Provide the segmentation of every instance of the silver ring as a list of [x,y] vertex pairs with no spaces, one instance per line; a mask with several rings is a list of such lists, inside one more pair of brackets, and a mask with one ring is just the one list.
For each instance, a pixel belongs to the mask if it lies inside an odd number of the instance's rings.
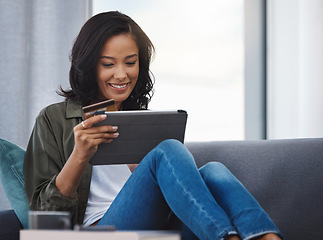
[[84,121],[81,122],[81,123],[84,129],[85,127],[86,129],[85,123],[84,125]]

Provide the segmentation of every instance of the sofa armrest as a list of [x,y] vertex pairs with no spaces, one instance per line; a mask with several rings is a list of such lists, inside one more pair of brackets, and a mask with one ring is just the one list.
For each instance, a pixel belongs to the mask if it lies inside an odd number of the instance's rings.
[[22,226],[15,213],[13,210],[2,210],[4,211],[0,211],[0,239],[5,240],[19,240],[19,232],[21,228],[22,230]]

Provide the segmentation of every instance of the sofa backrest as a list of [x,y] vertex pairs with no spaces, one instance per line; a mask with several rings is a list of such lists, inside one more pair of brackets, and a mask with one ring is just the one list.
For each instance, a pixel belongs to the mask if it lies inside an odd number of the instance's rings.
[[221,162],[228,167],[231,171],[245,186],[249,190],[268,213],[284,235],[286,240],[309,239],[322,239],[323,233],[322,223],[323,219],[323,138],[318,138],[314,139],[294,139],[247,141],[234,141],[186,143],[186,145],[196,160],[198,167],[210,161],[217,161]]

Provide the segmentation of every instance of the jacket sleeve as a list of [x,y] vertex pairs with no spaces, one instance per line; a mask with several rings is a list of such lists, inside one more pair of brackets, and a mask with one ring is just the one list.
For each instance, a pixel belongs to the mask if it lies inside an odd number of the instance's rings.
[[61,131],[61,129],[54,129],[55,124],[52,123],[45,110],[43,110],[36,119],[35,125],[30,138],[26,151],[24,166],[25,190],[30,209],[33,210],[61,211],[69,211],[74,219],[78,200],[77,196],[71,199],[62,195],[56,187],[56,177],[63,167],[66,161],[62,147],[62,140],[53,133]]

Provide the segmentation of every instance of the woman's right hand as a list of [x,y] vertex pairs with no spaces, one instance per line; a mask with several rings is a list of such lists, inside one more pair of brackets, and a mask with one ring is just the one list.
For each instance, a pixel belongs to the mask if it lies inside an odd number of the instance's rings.
[[108,116],[105,114],[100,115],[94,116],[82,122],[74,127],[74,137],[75,139],[74,154],[77,154],[79,158],[85,161],[89,161],[98,149],[98,145],[102,143],[109,143],[120,135],[116,132],[118,128],[117,126],[99,126],[93,127],[93,125],[100,122],[104,120]]
[[105,119],[107,115],[103,114],[103,115],[94,116],[82,122],[74,127],[74,133],[75,143],[73,151],[61,171],[58,175],[56,179],[56,186],[61,193],[65,196],[72,198],[75,196],[78,187],[84,171],[90,160],[97,150],[100,143],[109,143],[119,135],[116,131],[117,131],[117,126],[99,126],[93,127],[94,124],[99,122]]

